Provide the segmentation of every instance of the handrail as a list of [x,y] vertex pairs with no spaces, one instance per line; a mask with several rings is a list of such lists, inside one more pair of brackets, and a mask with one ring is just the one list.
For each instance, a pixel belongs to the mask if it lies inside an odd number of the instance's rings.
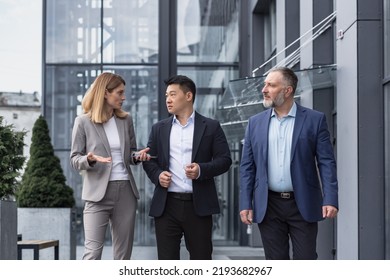
[[[325,31],[328,27],[328,24],[335,19],[336,15],[336,11],[335,11],[321,21],[316,25],[306,32],[301,36],[297,39],[291,43],[282,50],[269,59],[261,65],[253,70],[252,71],[252,77],[255,77],[255,73],[266,65],[281,54],[292,46],[308,34],[318,27],[324,24],[325,28],[326,27]],[[317,38],[322,32],[321,31],[318,35],[318,31],[313,34],[310,40],[305,42],[304,44],[306,44]],[[296,51],[292,52],[295,53],[300,50],[301,46]],[[315,35],[317,34],[317,35],[314,39],[314,35]]]

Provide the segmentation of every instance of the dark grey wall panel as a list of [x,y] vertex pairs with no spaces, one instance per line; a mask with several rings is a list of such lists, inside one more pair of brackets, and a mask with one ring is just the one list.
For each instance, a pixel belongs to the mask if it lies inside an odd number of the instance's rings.
[[357,16],[358,20],[370,20],[372,19],[377,20],[377,19],[382,17],[383,3],[383,1],[389,1],[387,0],[356,0],[357,2]]
[[253,67],[251,60],[251,54],[252,52],[250,46],[253,39],[254,35],[251,31],[251,21],[252,15],[249,1],[240,1],[240,15],[239,30],[240,28],[239,37],[240,43],[239,54],[239,76],[241,77],[250,76]]
[[[317,240],[317,247],[318,259],[323,260],[331,260],[336,258],[336,237],[335,226],[336,222],[335,219],[328,219],[319,223],[319,228]],[[328,126],[330,133],[330,137],[332,142],[334,143],[333,139],[335,132],[334,134],[333,116],[335,104],[334,103],[334,92],[333,88],[325,88],[323,89],[317,89],[313,91],[313,109],[320,111],[325,113]]]
[[[384,220],[384,120],[382,85],[382,65],[383,57],[382,44],[381,19],[377,18],[376,20],[358,21],[357,35],[358,41],[358,137],[358,152],[359,164],[358,168],[359,178],[359,204],[359,259],[383,259],[385,255]],[[381,1],[372,1],[373,7],[375,2]]]
[[[289,0],[285,2],[285,16],[286,14],[285,21],[285,45],[288,46],[298,38],[300,37],[300,0]],[[298,48],[300,42],[296,42],[296,43],[286,50],[286,57]],[[299,69],[299,63],[293,68],[297,70]]]
[[[334,42],[335,34],[333,26],[328,29],[319,37],[313,41],[313,66],[324,65],[329,65],[334,63]],[[313,1],[313,25],[314,26],[333,13],[333,0],[322,0],[320,1]]]

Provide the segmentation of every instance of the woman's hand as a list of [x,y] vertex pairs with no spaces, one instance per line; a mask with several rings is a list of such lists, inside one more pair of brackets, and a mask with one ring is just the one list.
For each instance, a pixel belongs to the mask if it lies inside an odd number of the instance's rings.
[[105,157],[107,158],[100,156],[96,155],[91,152],[90,151],[87,155],[87,159],[89,163],[99,162],[104,163],[109,163],[113,160],[112,159],[111,157]]

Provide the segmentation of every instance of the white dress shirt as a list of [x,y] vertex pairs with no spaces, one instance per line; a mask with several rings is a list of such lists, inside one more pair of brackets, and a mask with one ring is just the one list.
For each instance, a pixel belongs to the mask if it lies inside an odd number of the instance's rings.
[[194,130],[194,122],[195,110],[188,119],[186,125],[181,125],[174,115],[172,123],[172,127],[170,135],[169,169],[172,175],[172,180],[170,185],[167,191],[174,192],[183,192],[192,193],[192,180],[186,177],[185,172],[184,166],[191,163],[192,155],[193,138]]

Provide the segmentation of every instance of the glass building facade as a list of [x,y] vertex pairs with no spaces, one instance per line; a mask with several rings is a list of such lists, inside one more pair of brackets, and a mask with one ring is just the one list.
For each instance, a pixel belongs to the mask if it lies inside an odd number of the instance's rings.
[[[82,177],[70,167],[69,160],[72,130],[75,117],[81,113],[81,101],[88,87],[100,73],[107,71],[121,75],[126,80],[126,101],[123,108],[133,116],[138,146],[143,148],[147,142],[151,126],[160,119],[166,116],[163,80],[176,73],[186,75],[192,78],[197,86],[196,110],[209,117],[215,117],[220,100],[230,79],[238,79],[238,49],[239,45],[238,34],[239,0],[184,0],[180,1],[160,0],[44,0],[44,47],[43,51],[44,75],[44,86],[43,111],[49,125],[52,141],[56,154],[60,159],[69,185],[73,187],[77,204],[75,223],[77,227],[79,245],[83,243],[82,216],[83,203],[81,199]],[[214,218],[214,239],[228,245],[238,240],[237,202],[238,196],[230,172],[216,178],[221,203],[222,213]],[[141,196],[137,213],[135,245],[154,245],[155,241],[153,220],[147,215],[154,187],[146,176],[141,166],[134,166],[133,170]],[[107,242],[111,242],[108,231]],[[231,220],[237,220],[233,225]]]
[[[74,119],[81,111],[81,101],[85,92],[97,75],[106,70],[122,75],[126,81],[127,100],[124,107],[134,118],[138,145],[142,147],[146,145],[151,125],[168,115],[165,104],[165,88],[163,80],[174,74],[190,75],[198,87],[195,109],[201,113],[220,121],[229,141],[233,162],[229,172],[216,178],[222,213],[214,217],[214,239],[216,245],[246,245],[261,246],[258,231],[247,237],[246,228],[241,225],[238,214],[239,180],[238,176],[241,144],[248,117],[262,110],[261,89],[262,75],[272,67],[282,62],[297,72],[301,82],[297,100],[304,106],[316,109],[326,114],[337,158],[340,212],[336,220],[320,222],[317,251],[320,259],[390,259],[390,54],[390,5],[387,0],[323,1],[301,0],[58,0],[44,0],[43,111],[48,122],[55,151],[60,158],[69,184],[74,188],[77,204],[78,243],[83,241],[82,221],[81,176],[70,168],[69,157],[71,134]],[[135,245],[155,245],[153,220],[148,216],[149,204],[154,188],[140,166],[134,166],[134,172],[141,195],[138,210]],[[319,30],[314,28],[324,22]]]

